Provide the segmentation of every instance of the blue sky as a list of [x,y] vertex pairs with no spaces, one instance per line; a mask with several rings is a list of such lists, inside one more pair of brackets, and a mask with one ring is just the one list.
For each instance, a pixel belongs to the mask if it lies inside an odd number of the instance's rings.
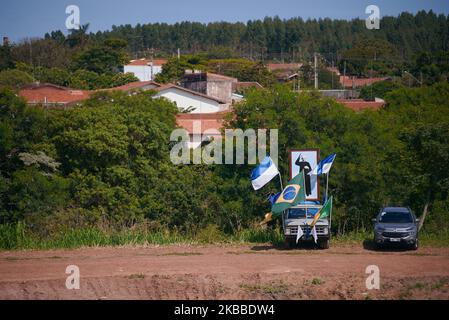
[[443,0],[332,0],[242,0],[134,0],[41,0],[37,1],[21,0],[2,0],[0,11],[0,36],[9,36],[14,42],[27,37],[43,36],[48,31],[60,29],[66,32],[65,27],[66,14],[64,9],[69,5],[74,4],[80,7],[82,24],[89,22],[91,31],[106,30],[110,29],[112,25],[163,22],[173,23],[186,20],[204,22],[216,21],[245,22],[251,19],[260,19],[266,16],[273,16],[277,15],[283,18],[287,18],[299,16],[305,19],[325,17],[347,19],[359,17],[365,18],[365,7],[371,4],[377,5],[381,11],[381,16],[388,15],[397,15],[401,12],[406,11],[413,13],[423,9],[430,10],[440,13],[449,14],[449,0]]

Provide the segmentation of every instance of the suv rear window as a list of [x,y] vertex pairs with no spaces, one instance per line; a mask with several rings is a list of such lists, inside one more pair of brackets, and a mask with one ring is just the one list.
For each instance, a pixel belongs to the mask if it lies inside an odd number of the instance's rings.
[[384,223],[412,223],[413,221],[411,214],[408,212],[398,212],[393,211],[389,212],[382,212],[380,216],[379,222]]

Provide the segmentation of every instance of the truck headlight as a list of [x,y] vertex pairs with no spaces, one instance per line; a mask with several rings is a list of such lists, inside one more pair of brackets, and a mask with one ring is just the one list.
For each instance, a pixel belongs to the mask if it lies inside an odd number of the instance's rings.
[[328,227],[325,227],[323,230],[324,234],[328,234]]
[[286,228],[285,233],[286,235],[290,235],[291,233],[291,228]]

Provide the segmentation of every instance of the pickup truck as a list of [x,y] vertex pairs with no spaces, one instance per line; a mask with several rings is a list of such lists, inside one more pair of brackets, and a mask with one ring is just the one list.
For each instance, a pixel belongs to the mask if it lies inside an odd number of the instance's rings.
[[[288,248],[293,248],[297,246],[296,239],[297,241],[298,228],[302,228],[303,235],[299,240],[298,244],[309,241],[315,241],[312,235],[312,231],[309,226],[313,219],[316,213],[320,211],[322,207],[318,202],[307,202],[290,208],[284,212],[283,219],[283,227],[285,243]],[[330,242],[329,220],[326,218],[322,219],[319,219],[316,224],[317,238],[318,238],[317,243],[320,249],[328,249]]]

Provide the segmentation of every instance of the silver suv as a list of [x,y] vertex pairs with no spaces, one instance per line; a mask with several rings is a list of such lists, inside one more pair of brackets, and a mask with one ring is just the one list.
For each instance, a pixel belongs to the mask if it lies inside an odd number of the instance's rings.
[[419,242],[418,237],[418,227],[419,219],[416,218],[410,208],[400,207],[384,207],[373,221],[375,223],[374,230],[374,239],[377,249],[387,244],[404,244],[414,250],[418,249]]

